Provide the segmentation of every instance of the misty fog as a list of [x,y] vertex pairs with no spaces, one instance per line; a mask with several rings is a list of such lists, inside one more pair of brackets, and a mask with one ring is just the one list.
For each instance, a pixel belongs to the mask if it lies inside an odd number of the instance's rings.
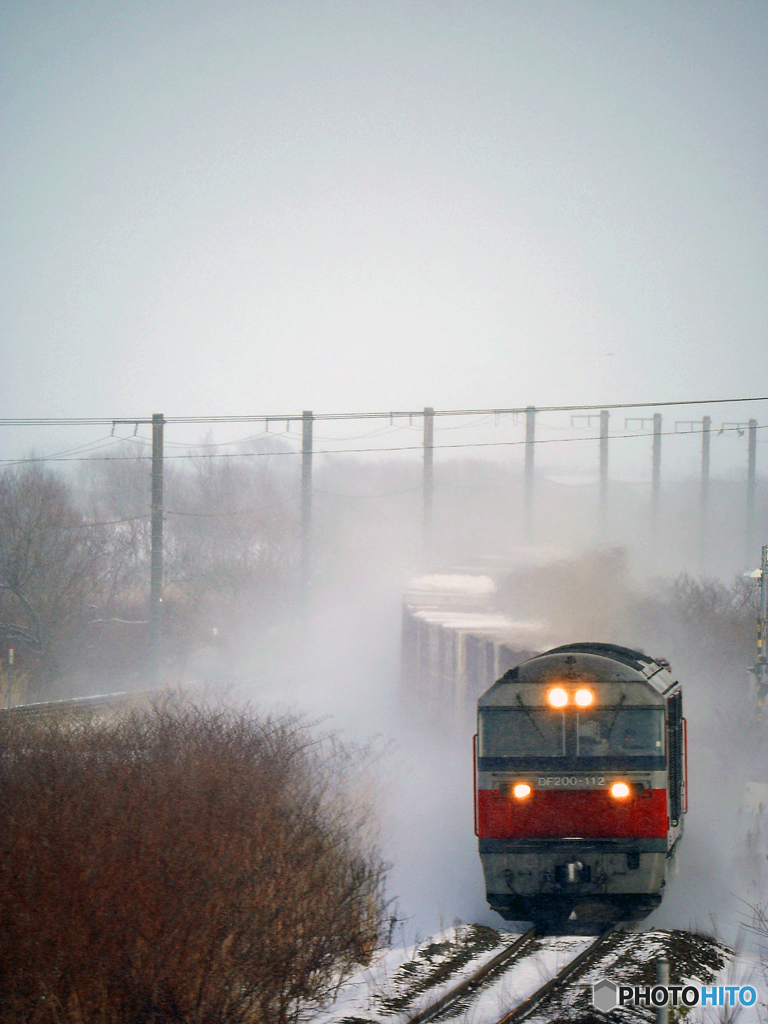
[[[238,691],[257,703],[294,707],[384,752],[378,764],[383,840],[391,864],[390,891],[412,934],[424,934],[455,919],[502,923],[485,905],[481,870],[472,826],[471,709],[458,725],[434,708],[416,708],[401,689],[399,662],[400,609],[404,587],[418,573],[460,566],[470,571],[505,563],[512,570],[502,606],[516,617],[549,622],[560,640],[613,641],[667,658],[683,684],[688,729],[690,809],[676,871],[651,925],[701,928],[731,939],[766,895],[765,819],[755,815],[755,799],[746,792],[746,782],[768,784],[764,739],[759,740],[748,670],[757,656],[753,640],[758,588],[738,575],[745,569],[743,483],[713,480],[703,574],[698,516],[699,484],[695,478],[665,484],[655,538],[649,523],[648,489],[612,484],[606,528],[599,530],[597,485],[567,485],[537,477],[535,495],[535,541],[524,544],[521,469],[473,459],[441,460],[435,472],[434,524],[428,552],[423,551],[419,463],[329,459],[317,468],[315,498],[314,570],[307,624],[271,640],[258,629],[242,631],[236,663],[230,666]],[[761,487],[757,523],[768,523],[765,493]]]
[[[299,587],[299,470],[293,438],[270,432],[234,446],[208,436],[192,449],[171,442],[165,451],[189,457],[166,463],[165,586],[166,627],[163,682],[205,688],[264,710],[293,710],[321,728],[370,747],[370,772],[360,783],[378,808],[384,853],[391,864],[389,891],[408,935],[426,934],[456,919],[502,924],[486,906],[472,821],[472,707],[456,722],[436,708],[415,705],[399,669],[402,594],[413,578],[428,571],[505,569],[499,609],[517,619],[541,621],[558,641],[607,640],[666,657],[683,683],[688,732],[690,809],[675,875],[651,924],[715,929],[728,938],[766,894],[765,819],[755,812],[760,792],[747,784],[767,784],[765,740],[757,735],[748,669],[755,659],[756,586],[740,576],[759,562],[760,530],[768,525],[768,493],[760,478],[754,512],[758,542],[747,559],[744,475],[722,472],[711,479],[705,520],[702,516],[701,483],[695,472],[663,476],[655,526],[648,481],[610,479],[603,510],[591,456],[538,457],[528,536],[524,513],[524,476],[519,453],[491,458],[436,451],[432,526],[424,535],[421,460],[408,453],[316,455],[314,464],[310,583],[306,594]],[[85,519],[100,524],[101,547],[118,560],[108,595],[100,597],[87,659],[76,661],[62,694],[142,687],[148,678],[134,641],[143,627],[120,623],[144,618],[147,587],[149,474],[144,447],[125,444],[104,460],[83,455],[74,474],[58,473]],[[698,441],[687,438],[694,467]],[[109,639],[122,630],[117,647]]]

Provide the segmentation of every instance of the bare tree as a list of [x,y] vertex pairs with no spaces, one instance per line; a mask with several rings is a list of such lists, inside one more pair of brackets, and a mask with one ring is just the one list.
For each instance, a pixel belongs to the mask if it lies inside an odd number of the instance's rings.
[[76,509],[65,484],[39,465],[33,464],[21,469],[9,469],[0,474],[0,634],[6,644],[14,643],[29,668],[34,696],[41,697],[50,693],[75,645],[84,638],[90,609],[96,604],[105,569],[101,535]]
[[188,463],[189,472],[182,474],[175,494],[167,500],[167,575],[169,615],[176,629],[192,617],[201,633],[206,625],[227,623],[228,632],[236,632],[241,622],[265,622],[286,596],[291,582],[296,507],[291,480],[280,474],[264,452],[243,453],[243,459],[218,458],[218,450],[205,443]]
[[[163,643],[166,671],[183,672],[187,659],[200,647],[211,643],[212,626],[219,628],[219,645],[234,638],[241,622],[265,622],[286,596],[291,578],[295,525],[295,473],[279,454],[290,450],[284,442],[260,438],[243,448],[236,459],[223,458],[219,448],[208,439],[184,462],[164,466],[164,556]],[[88,461],[79,480],[78,500],[92,519],[111,521],[103,549],[109,572],[104,582],[100,654],[109,673],[141,672],[147,639],[135,628],[131,643],[129,623],[146,617],[151,539],[149,524],[150,476],[146,450],[127,443],[115,450],[112,457]]]

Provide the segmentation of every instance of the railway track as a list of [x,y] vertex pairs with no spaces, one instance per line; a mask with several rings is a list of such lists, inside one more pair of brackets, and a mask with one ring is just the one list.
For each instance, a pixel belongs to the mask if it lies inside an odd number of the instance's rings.
[[[534,927],[490,959],[471,975],[447,991],[438,999],[407,1018],[406,1024],[423,1024],[440,1019],[447,1019],[465,1015],[475,1008],[467,1005],[468,997],[490,982],[497,983],[536,950],[537,933]],[[483,1019],[485,1024],[512,1024],[528,1017],[559,990],[565,986],[581,969],[585,969],[593,962],[613,936],[617,934],[617,926],[613,925],[601,933],[584,949],[567,962],[560,970],[524,999],[492,1021]]]
[[570,961],[552,978],[545,983],[522,1002],[501,1017],[495,1024],[512,1024],[528,1017],[559,989],[566,985],[580,969],[593,962],[598,954],[606,943],[617,931],[617,926],[613,925],[602,933],[584,950]]
[[455,986],[437,1000],[408,1019],[408,1024],[425,1024],[455,1007],[459,1000],[476,989],[494,973],[506,968],[513,960],[532,946],[536,935],[536,929],[532,928],[475,971],[472,975]]
[[[360,973],[339,999],[316,1017],[313,1024],[475,1024],[591,1024],[604,1018],[593,1006],[593,986],[601,981],[642,986],[655,985],[658,959],[668,959],[673,979],[694,978],[706,985],[722,977],[732,951],[710,937],[678,930],[632,931],[618,923],[595,937],[538,935],[533,929],[520,936],[504,934],[482,925],[458,925],[418,945],[404,961],[396,947],[373,967]],[[656,1019],[655,1008],[641,1004],[613,1008],[610,1019],[618,1024],[652,1024]]]

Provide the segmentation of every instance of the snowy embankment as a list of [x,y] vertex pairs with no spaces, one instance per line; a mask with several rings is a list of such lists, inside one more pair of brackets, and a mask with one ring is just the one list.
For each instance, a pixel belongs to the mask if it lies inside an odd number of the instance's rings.
[[[526,1019],[544,1024],[553,1020],[580,1022],[602,1019],[620,1021],[655,1020],[655,1010],[615,1010],[605,1019],[592,1006],[592,984],[605,979],[621,984],[654,984],[657,960],[664,955],[670,960],[673,985],[752,985],[757,991],[757,1003],[751,1008],[738,1008],[735,1017],[723,1017],[723,1008],[697,1007],[685,1011],[687,1024],[734,1019],[741,1024],[762,1024],[768,1020],[768,980],[758,958],[736,953],[714,939],[681,931],[654,931],[622,932],[574,977]],[[423,942],[409,946],[400,944],[379,952],[370,965],[353,976],[340,989],[334,1002],[313,1018],[313,1024],[404,1024],[466,979],[517,938],[517,934],[474,925],[449,928]],[[593,941],[590,937],[553,936],[541,938],[439,1014],[439,1020],[465,1020],[474,1024],[493,1024],[542,986]]]

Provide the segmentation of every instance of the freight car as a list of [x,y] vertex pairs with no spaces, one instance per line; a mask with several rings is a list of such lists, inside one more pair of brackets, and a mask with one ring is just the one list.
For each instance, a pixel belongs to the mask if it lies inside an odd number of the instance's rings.
[[403,691],[411,702],[426,710],[431,721],[447,725],[470,725],[478,696],[503,673],[551,644],[554,638],[544,623],[532,620],[520,620],[509,615],[498,598],[498,585],[504,581],[505,573],[491,570],[458,567],[412,580],[403,597],[401,661]]
[[505,672],[478,700],[478,730],[475,739],[475,824],[489,905],[508,920],[530,920],[543,927],[576,931],[645,916],[661,902],[667,866],[681,838],[686,807],[686,737],[681,688],[663,659],[656,660],[638,651],[603,643],[571,643],[535,656]]

